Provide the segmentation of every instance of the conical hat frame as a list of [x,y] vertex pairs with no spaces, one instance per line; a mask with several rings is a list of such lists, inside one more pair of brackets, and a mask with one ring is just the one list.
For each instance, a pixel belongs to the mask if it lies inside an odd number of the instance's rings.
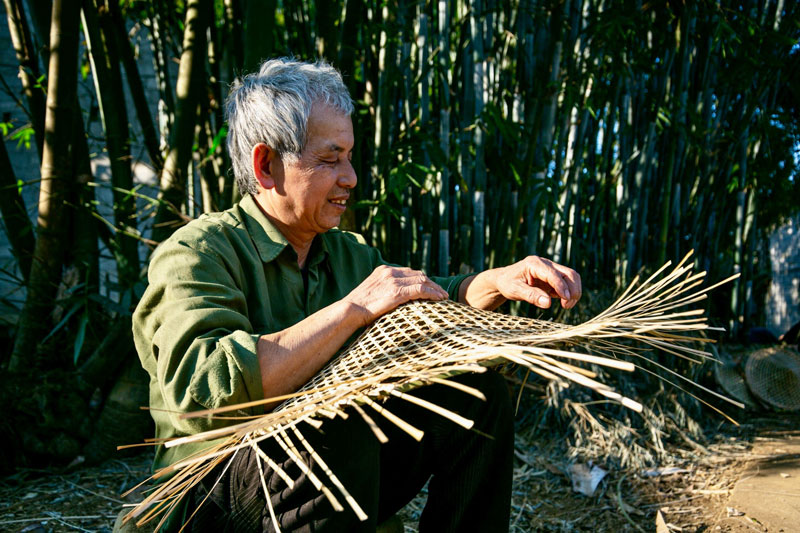
[[[714,357],[689,345],[712,340],[685,334],[720,329],[708,327],[702,309],[680,310],[705,299],[708,291],[735,278],[736,274],[708,288],[699,288],[706,273],[692,273],[690,253],[667,275],[668,263],[640,284],[638,276],[609,308],[588,321],[574,326],[480,310],[450,301],[415,301],[404,305],[378,319],[355,342],[294,394],[181,415],[185,418],[217,416],[283,400],[277,408],[263,416],[237,417],[242,421],[226,427],[174,439],[150,442],[172,447],[191,442],[215,441],[209,448],[162,469],[151,476],[154,480],[171,475],[125,517],[141,526],[161,516],[157,529],[190,489],[216,467],[233,458],[238,451],[247,448],[255,450],[265,496],[276,532],[280,530],[267,489],[262,463],[272,469],[291,487],[295,481],[261,450],[257,443],[273,438],[289,458],[329,500],[335,509],[344,510],[340,497],[362,521],[368,517],[303,436],[298,426],[304,422],[318,428],[327,420],[356,414],[364,419],[381,442],[387,438],[368,413],[383,417],[419,441],[423,432],[383,408],[381,401],[393,395],[441,415],[466,428],[472,428],[472,421],[409,394],[412,389],[436,382],[482,398],[480,391],[446,379],[464,372],[485,372],[486,368],[510,362],[518,364],[547,379],[573,382],[639,412],[643,406],[595,379],[597,374],[576,364],[587,363],[630,372],[637,366],[619,356],[644,358],[651,348],[693,360]],[[321,468],[327,479],[320,479],[296,450],[304,448]],[[722,399],[740,405],[662,366],[673,375]],[[638,340],[639,347],[619,343],[623,340]]]

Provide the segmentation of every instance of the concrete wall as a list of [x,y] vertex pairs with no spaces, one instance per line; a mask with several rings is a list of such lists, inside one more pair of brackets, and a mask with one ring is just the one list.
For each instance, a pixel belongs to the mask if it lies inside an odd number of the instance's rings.
[[800,321],[800,214],[773,232],[770,238],[769,246],[772,269],[772,280],[767,299],[767,326],[775,333],[779,335],[785,332],[794,324]]
[[[98,212],[109,221],[113,221],[112,196],[108,155],[104,148],[104,132],[100,117],[91,71],[84,80],[79,74],[78,93],[88,134],[93,173],[100,186],[95,189],[98,204]],[[0,120],[13,122],[16,129],[30,121],[16,103],[15,98],[24,101],[18,76],[18,65],[9,34],[4,4],[0,4],[0,75],[13,92],[13,98],[0,88]],[[0,324],[15,322],[25,296],[6,234],[0,220]],[[29,149],[17,146],[17,142],[7,141],[6,146],[16,178],[24,182],[23,197],[31,219],[35,225],[40,180],[39,157],[33,142]],[[126,109],[132,142],[131,151],[134,183],[140,186],[140,193],[155,196],[157,189],[157,176],[149,164],[149,159],[142,142],[141,129],[128,90],[124,69],[120,66],[127,99]],[[132,39],[138,50],[137,62],[152,115],[157,125],[158,90],[146,28],[139,26],[133,30]],[[112,300],[119,301],[119,295],[111,288],[116,280],[115,263],[111,254],[101,243],[101,291]],[[144,260],[148,254],[148,249],[140,244],[140,257]],[[149,220],[140,224],[140,229],[148,233]],[[140,212],[146,208],[146,202],[139,201]],[[86,60],[81,46],[80,61]],[[178,65],[173,65],[175,75]]]
[[[13,92],[14,98],[0,88],[0,121],[14,123],[15,129],[29,122],[28,118],[15,102],[15,97],[20,98],[21,86],[18,76],[18,64],[11,42],[4,4],[0,4],[0,76]],[[0,323],[16,320],[16,309],[24,303],[24,290],[21,286],[14,258],[3,226],[0,235]],[[24,200],[32,220],[35,221],[36,203],[38,196],[39,160],[33,139],[30,148],[18,147],[15,141],[5,141],[5,146],[11,160],[16,179],[31,183],[22,188]]]

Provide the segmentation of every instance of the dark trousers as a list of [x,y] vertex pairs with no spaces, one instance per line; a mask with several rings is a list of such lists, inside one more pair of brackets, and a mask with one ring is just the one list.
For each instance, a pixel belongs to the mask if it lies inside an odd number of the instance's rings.
[[[482,391],[487,402],[447,386],[433,385],[419,388],[410,393],[453,411],[475,422],[474,430],[467,430],[439,415],[401,399],[391,398],[384,407],[426,433],[419,443],[369,407],[363,407],[390,439],[382,445],[359,414],[350,409],[348,419],[325,420],[320,431],[304,424],[299,429],[368,515],[367,521],[359,521],[342,496],[289,431],[303,457],[344,506],[344,511],[336,512],[326,498],[272,440],[262,441],[262,449],[296,481],[292,489],[262,462],[272,505],[282,531],[325,532],[374,532],[377,525],[393,515],[412,499],[430,478],[428,500],[420,520],[420,532],[507,531],[509,522],[513,448],[513,422],[509,391],[502,377],[490,371],[481,374],[467,374],[453,379]],[[207,477],[189,496],[197,504],[212,492],[189,525],[193,531],[243,531],[275,531],[261,484],[255,451],[243,449],[236,456],[216,486],[212,487],[219,474]]]

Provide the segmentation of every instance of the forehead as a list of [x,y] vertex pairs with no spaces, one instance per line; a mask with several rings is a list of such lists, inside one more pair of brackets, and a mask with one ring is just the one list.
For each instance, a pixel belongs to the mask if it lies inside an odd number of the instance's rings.
[[317,150],[350,150],[354,144],[352,122],[350,117],[325,104],[314,104],[309,115],[307,130],[308,139],[307,147]]

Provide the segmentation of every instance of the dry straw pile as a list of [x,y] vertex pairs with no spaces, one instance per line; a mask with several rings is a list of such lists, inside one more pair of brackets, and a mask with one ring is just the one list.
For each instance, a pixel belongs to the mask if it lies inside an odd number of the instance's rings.
[[[295,394],[186,415],[191,417],[214,416],[280,400],[286,400],[270,413],[257,417],[242,417],[242,421],[224,428],[163,442],[168,448],[190,442],[224,439],[198,454],[155,473],[154,479],[173,474],[127,515],[140,525],[167,514],[201,478],[233,456],[239,450],[251,446],[258,455],[266,501],[270,501],[263,475],[263,465],[275,470],[290,487],[294,482],[257,444],[264,439],[274,439],[289,458],[314,482],[336,509],[345,509],[342,500],[363,520],[364,512],[299,431],[303,422],[318,428],[328,419],[349,414],[363,417],[380,441],[387,439],[371,416],[382,416],[419,441],[423,433],[409,420],[400,419],[382,406],[381,400],[393,396],[415,403],[470,429],[472,421],[407,393],[417,387],[438,382],[480,397],[482,393],[446,378],[460,373],[485,371],[487,367],[509,362],[522,365],[532,372],[550,380],[567,380],[591,389],[597,393],[639,412],[642,405],[598,381],[587,366],[598,365],[631,372],[637,365],[619,357],[643,357],[650,348],[692,359],[712,357],[707,353],[690,346],[700,339],[685,333],[709,330],[702,310],[685,308],[704,299],[708,291],[732,278],[707,288],[700,288],[705,273],[693,273],[688,255],[669,273],[664,275],[669,263],[640,284],[638,278],[608,309],[586,322],[573,326],[479,310],[453,302],[411,302],[380,318],[352,345]],[[314,475],[297,449],[305,449],[324,472],[326,480]],[[638,341],[640,348],[632,347],[628,340]],[[270,509],[276,530],[280,531],[276,518]]]

